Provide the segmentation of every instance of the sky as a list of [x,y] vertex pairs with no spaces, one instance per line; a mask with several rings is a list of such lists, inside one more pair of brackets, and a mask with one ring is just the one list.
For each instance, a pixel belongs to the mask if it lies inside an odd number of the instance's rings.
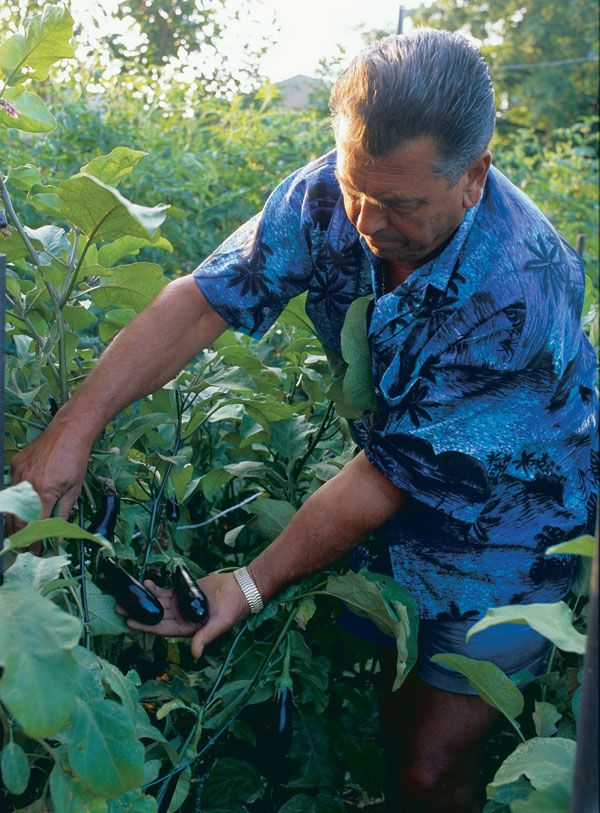
[[[274,83],[298,74],[315,75],[321,58],[339,55],[338,44],[344,48],[348,59],[363,47],[360,30],[382,29],[394,34],[397,26],[400,4],[397,0],[364,0],[357,2],[350,0],[253,0],[251,14],[245,13],[224,47],[231,48],[231,61],[238,59],[240,39],[259,42],[262,34],[269,34],[276,39],[276,45],[268,50],[261,63],[262,73]],[[120,0],[70,0],[73,17],[84,24],[91,11],[99,6],[111,10]],[[405,8],[417,6],[419,0],[403,0]],[[238,0],[227,0],[227,9],[234,9]],[[123,33],[117,29],[114,33]]]
[[[363,47],[359,27],[365,30],[382,29],[394,34],[397,26],[400,4],[397,0],[365,0],[358,2],[350,0],[272,0],[264,0],[254,8],[268,26],[275,12],[281,31],[277,34],[278,44],[269,51],[262,63],[265,74],[273,83],[297,74],[315,75],[321,57],[333,57],[338,53],[337,44],[342,45],[350,58]],[[403,5],[417,5],[409,0]]]

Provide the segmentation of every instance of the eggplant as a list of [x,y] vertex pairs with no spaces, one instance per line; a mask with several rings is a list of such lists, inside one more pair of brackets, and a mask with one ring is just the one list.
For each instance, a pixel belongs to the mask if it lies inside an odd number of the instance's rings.
[[177,500],[174,496],[166,499],[165,510],[167,520],[171,523],[175,523],[179,520],[180,516],[180,508]]
[[206,624],[209,618],[209,607],[207,598],[192,577],[188,569],[182,564],[177,564],[173,571],[173,585],[180,613],[187,620],[194,624],[202,626]]
[[160,623],[164,615],[164,610],[159,600],[149,590],[126,571],[113,557],[103,556],[100,560],[98,567],[98,572],[103,589],[114,597],[120,606],[124,609],[128,616],[141,623],[150,626],[154,626]]
[[89,533],[99,534],[112,541],[120,504],[118,493],[112,492],[105,492],[102,497],[102,502],[99,508],[96,512],[88,529]]

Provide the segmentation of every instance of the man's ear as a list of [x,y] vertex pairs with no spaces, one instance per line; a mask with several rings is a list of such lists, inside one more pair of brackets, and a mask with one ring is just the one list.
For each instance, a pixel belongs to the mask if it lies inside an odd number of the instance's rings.
[[463,204],[465,208],[470,208],[476,205],[480,200],[491,163],[491,154],[489,150],[485,150],[473,163],[467,172],[465,184],[463,191]]

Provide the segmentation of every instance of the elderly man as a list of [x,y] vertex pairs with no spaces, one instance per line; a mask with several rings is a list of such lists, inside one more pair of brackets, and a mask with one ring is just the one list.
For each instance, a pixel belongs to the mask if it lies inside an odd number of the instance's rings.
[[[509,674],[544,671],[548,644],[525,626],[499,627],[465,642],[466,629],[492,605],[561,599],[572,584],[575,563],[570,557],[544,559],[546,546],[581,533],[593,520],[596,493],[589,467],[595,417],[594,354],[579,325],[583,293],[582,263],[533,203],[492,166],[488,146],[495,126],[493,92],[485,64],[476,49],[460,36],[422,29],[410,35],[386,38],[358,56],[338,79],[331,96],[337,149],[297,171],[276,188],[261,213],[243,226],[189,276],[175,281],[109,345],[94,372],[43,434],[14,459],[15,480],[29,479],[41,494],[47,514],[57,501],[65,515],[79,494],[92,440],[119,410],[173,378],[184,365],[229,326],[261,337],[292,297],[307,290],[307,309],[326,348],[339,351],[341,329],[348,306],[360,295],[373,294],[368,333],[378,410],[364,414],[352,427],[362,449],[341,472],[312,495],[280,536],[240,573],[213,574],[200,581],[213,609],[209,625],[199,630],[180,618],[170,591],[156,589],[167,612],[156,633],[192,636],[194,654],[292,581],[330,563],[354,547],[370,568],[391,574],[415,595],[422,615],[418,666],[399,692],[392,694],[386,653],[381,710],[392,758],[387,798],[390,811],[478,811],[477,778],[482,746],[498,716],[459,675],[432,662],[434,652],[453,651],[495,662]],[[384,543],[377,551],[355,548],[368,533],[381,527]]]

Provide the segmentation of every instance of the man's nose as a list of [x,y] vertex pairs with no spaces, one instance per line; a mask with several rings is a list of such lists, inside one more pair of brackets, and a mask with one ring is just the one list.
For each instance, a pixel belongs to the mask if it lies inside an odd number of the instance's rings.
[[388,218],[384,208],[370,201],[364,197],[357,203],[357,212],[355,226],[359,233],[366,236],[373,236],[385,229],[388,225]]

